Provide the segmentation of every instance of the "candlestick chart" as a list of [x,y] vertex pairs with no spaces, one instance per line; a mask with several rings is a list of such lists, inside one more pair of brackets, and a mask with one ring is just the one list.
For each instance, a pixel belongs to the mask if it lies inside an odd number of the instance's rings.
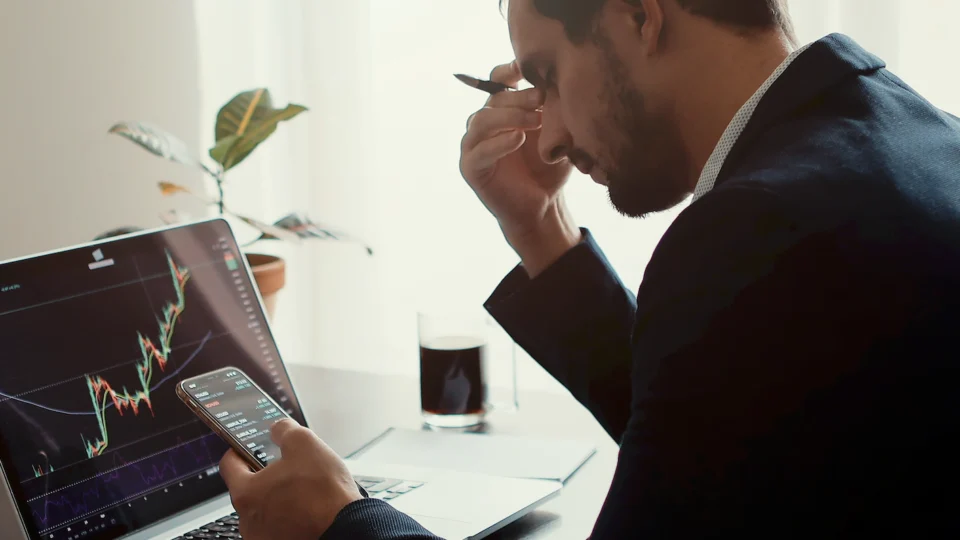
[[46,460],[46,463],[39,465],[33,465],[32,468],[35,477],[38,478],[46,474],[51,473],[55,470],[53,466],[49,462],[49,458],[44,450],[38,453]]
[[171,350],[171,343],[178,319],[186,308],[185,286],[189,278],[189,270],[178,266],[168,252],[167,260],[176,295],[176,299],[166,304],[157,320],[159,346],[150,338],[138,332],[137,341],[142,358],[135,366],[139,384],[138,388],[131,393],[124,385],[119,392],[107,380],[100,376],[87,376],[86,380],[101,436],[90,440],[84,437],[83,441],[87,456],[91,458],[102,454],[109,447],[109,435],[107,414],[109,404],[121,415],[128,411],[135,415],[139,415],[144,404],[152,416],[154,412],[150,396],[151,384],[155,373],[154,363],[159,371],[165,371]]

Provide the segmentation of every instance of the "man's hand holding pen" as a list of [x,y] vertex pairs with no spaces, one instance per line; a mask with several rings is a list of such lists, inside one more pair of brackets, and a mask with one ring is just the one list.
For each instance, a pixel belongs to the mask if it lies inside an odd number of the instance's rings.
[[[507,85],[511,90],[492,93],[485,105],[468,119],[466,133],[462,139],[460,167],[462,175],[491,213],[496,217],[507,240],[518,254],[531,277],[536,276],[580,241],[580,232],[569,216],[562,199],[562,188],[571,173],[571,165],[565,156],[550,155],[553,145],[543,140],[545,128],[562,129],[558,126],[543,126],[543,110],[547,97],[543,90],[536,88],[516,90],[516,85],[523,78],[515,61],[495,68],[491,74],[491,82]],[[554,131],[545,136],[557,136]]]

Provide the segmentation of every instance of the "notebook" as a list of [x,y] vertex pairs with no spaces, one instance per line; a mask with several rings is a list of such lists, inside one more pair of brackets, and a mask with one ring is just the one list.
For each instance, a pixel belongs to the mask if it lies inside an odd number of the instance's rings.
[[351,455],[347,459],[384,463],[423,466],[469,473],[475,473],[509,477],[549,480],[565,482],[597,451],[592,444],[579,441],[527,436],[481,433],[443,432],[397,428],[389,428],[385,432]]

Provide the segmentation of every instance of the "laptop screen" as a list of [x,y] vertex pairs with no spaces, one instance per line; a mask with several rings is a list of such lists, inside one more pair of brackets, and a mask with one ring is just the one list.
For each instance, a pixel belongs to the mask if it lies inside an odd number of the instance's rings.
[[304,419],[229,227],[219,219],[36,257],[0,264],[0,460],[28,531],[33,538],[107,540],[129,533],[226,492],[216,467],[227,447],[182,404],[174,393],[179,380],[229,365],[241,368],[302,424]]

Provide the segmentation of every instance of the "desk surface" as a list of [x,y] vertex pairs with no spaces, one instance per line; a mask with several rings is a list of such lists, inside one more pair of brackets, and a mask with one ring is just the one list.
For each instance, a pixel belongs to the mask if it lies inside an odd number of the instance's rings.
[[[517,413],[495,413],[490,416],[488,431],[494,433],[539,435],[590,441],[597,447],[597,452],[566,484],[560,496],[546,503],[537,510],[492,536],[496,540],[518,539],[582,539],[588,538],[607,492],[616,464],[618,447],[587,411],[569,395],[540,392],[521,392],[519,397],[520,407]],[[312,427],[340,455],[350,454],[390,426],[420,428],[419,385],[415,378],[327,369],[313,366],[289,365],[289,371]]]

